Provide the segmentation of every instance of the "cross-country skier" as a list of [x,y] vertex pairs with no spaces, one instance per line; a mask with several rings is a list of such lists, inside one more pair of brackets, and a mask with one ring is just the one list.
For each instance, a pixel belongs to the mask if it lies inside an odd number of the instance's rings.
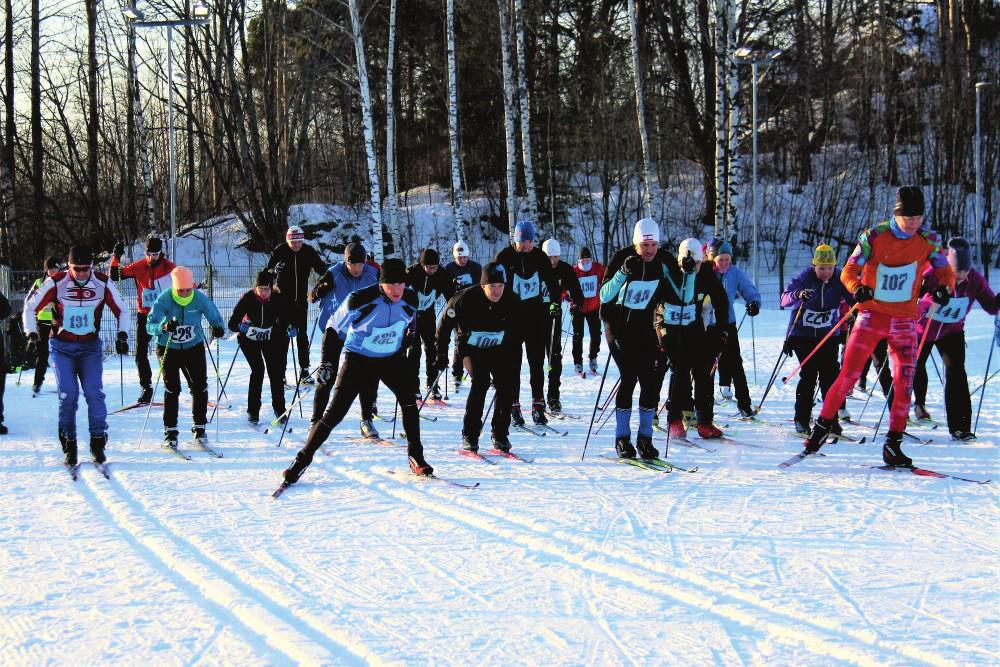
[[[452,279],[456,293],[479,282],[482,272],[482,267],[476,262],[471,260],[469,246],[464,240],[458,240],[452,248],[453,261],[445,265],[444,269]],[[455,391],[459,391],[464,373],[463,363],[461,354],[456,343],[454,350],[452,364],[452,372]]]
[[712,254],[715,274],[725,288],[729,302],[729,321],[727,331],[727,341],[721,352],[718,363],[719,381],[722,396],[728,399],[734,395],[729,385],[733,385],[738,409],[742,417],[747,418],[753,417],[754,413],[751,403],[740,347],[734,306],[736,297],[742,298],[746,305],[747,316],[756,317],[759,312],[761,297],[759,292],[745,272],[732,263],[733,250],[729,241],[713,239]]
[[446,302],[455,292],[454,284],[448,273],[440,270],[440,260],[438,252],[431,248],[424,248],[418,262],[407,269],[406,282],[408,287],[414,290],[418,299],[418,311],[415,322],[417,335],[412,341],[407,354],[415,369],[419,369],[422,342],[425,356],[426,385],[429,390],[429,400],[441,401],[440,384],[434,384],[438,373],[435,367],[438,355],[435,338],[437,325],[435,307],[438,297],[443,296]]
[[153,304],[160,294],[168,290],[171,284],[170,275],[176,265],[164,256],[162,238],[151,237],[146,240],[144,258],[120,267],[121,258],[125,250],[124,244],[119,241],[113,247],[109,273],[112,280],[119,281],[124,278],[134,279],[137,295],[136,338],[135,358],[141,391],[136,403],[145,404],[150,402],[153,394],[152,373],[148,357],[151,336],[146,331],[147,317]]
[[172,287],[157,298],[148,316],[147,332],[156,338],[158,357],[161,361],[164,390],[164,446],[175,450],[178,444],[178,404],[181,387],[179,376],[183,373],[192,397],[192,432],[196,441],[207,445],[206,435],[208,391],[204,335],[202,329],[202,317],[210,323],[213,339],[225,336],[224,320],[213,302],[203,292],[196,290],[192,272],[188,267],[178,266],[171,273]]
[[[849,291],[844,287],[836,270],[836,254],[831,246],[821,243],[815,250],[812,264],[792,279],[785,288],[780,301],[782,308],[791,308],[788,345],[800,362],[810,354],[840,318],[840,310],[843,302],[853,306],[854,300]],[[812,409],[817,378],[824,398],[836,379],[840,368],[837,355],[838,349],[833,340],[829,340],[801,369],[796,392],[794,419],[796,431],[805,435],[810,434]]]
[[573,268],[581,288],[583,303],[576,309],[572,303],[570,309],[572,317],[572,352],[575,373],[583,377],[583,346],[584,326],[585,322],[589,332],[588,364],[591,372],[597,374],[597,357],[600,349],[601,333],[600,306],[599,288],[605,278],[605,267],[592,259],[591,250],[583,246],[579,252],[579,258]]
[[265,370],[269,379],[272,409],[275,416],[285,420],[284,414],[286,410],[284,378],[287,361],[287,351],[291,333],[295,332],[291,308],[284,296],[272,290],[274,275],[265,270],[257,274],[254,288],[243,294],[232,311],[228,324],[229,330],[239,333],[238,344],[250,367],[247,403],[247,419],[252,424],[259,423],[262,389]]
[[[6,340],[0,340],[0,435],[6,435],[9,429],[3,424],[4,418],[4,406],[3,399],[5,390],[9,356],[6,348],[7,344]],[[0,321],[6,320],[13,312],[10,304],[6,296],[0,293]]]
[[[378,283],[378,270],[366,262],[366,250],[360,242],[352,242],[344,248],[344,262],[338,262],[327,271],[308,296],[312,302],[320,300],[319,326],[323,330],[321,363],[316,373],[317,386],[313,404],[311,423],[318,421],[327,408],[344,346],[346,330],[338,331],[334,326],[333,314],[351,293]],[[363,387],[360,393],[361,411],[360,429],[363,437],[378,438],[379,434],[373,423],[377,384],[369,387]]]
[[38,342],[36,315],[52,303],[55,308],[50,336],[51,352],[55,364],[59,393],[59,438],[67,465],[74,467],[77,463],[76,411],[81,387],[87,403],[91,454],[97,463],[106,462],[105,449],[107,445],[107,412],[102,378],[103,368],[102,344],[99,334],[105,304],[116,319],[116,335],[115,350],[120,355],[128,353],[128,336],[123,327],[124,304],[116,288],[107,275],[93,270],[93,254],[86,246],[74,246],[69,251],[68,270],[49,277],[27,302],[23,311],[24,330],[28,332],[27,352],[32,353]]
[[495,408],[492,420],[492,443],[494,448],[506,452],[512,447],[508,438],[513,380],[511,369],[516,365],[513,356],[521,354],[514,338],[509,332],[516,328],[517,306],[515,297],[505,290],[504,275],[496,263],[490,263],[482,270],[479,286],[464,290],[453,297],[447,304],[438,333],[438,368],[447,368],[447,343],[453,330],[457,332],[457,347],[471,378],[471,387],[467,399],[462,434],[462,447],[468,451],[477,452],[485,397],[492,380],[495,390]]
[[560,389],[562,366],[562,346],[563,324],[561,303],[564,295],[568,295],[571,309],[578,309],[584,301],[580,285],[572,266],[560,259],[561,249],[559,242],[553,238],[544,242],[542,246],[543,252],[548,256],[558,288],[557,294],[549,295],[547,290],[543,290],[543,301],[560,307],[556,309],[549,307],[547,335],[545,341],[546,354],[549,360],[547,402],[549,410],[554,413],[561,413]]
[[275,287],[291,304],[297,330],[296,340],[300,370],[299,382],[309,384],[314,382],[309,372],[309,332],[307,326],[308,304],[307,296],[309,275],[312,271],[321,276],[327,272],[327,266],[316,250],[305,242],[305,234],[301,227],[294,225],[288,227],[285,238],[286,242],[275,247],[266,268],[276,275]]
[[[528,362],[532,402],[531,416],[535,424],[546,424],[544,393],[544,362],[547,314],[559,309],[559,303],[545,304],[542,300],[542,283],[546,285],[550,294],[558,293],[558,287],[550,261],[543,251],[535,247],[535,226],[529,219],[516,222],[512,246],[505,247],[496,255],[495,262],[503,267],[507,288],[518,301],[518,326],[509,332],[516,337],[515,345],[520,349],[522,345]],[[524,421],[519,400],[521,353],[515,355],[515,373],[511,419],[514,426],[524,426]]]
[[950,290],[954,288],[955,276],[943,253],[938,234],[922,226],[924,218],[924,198],[920,187],[909,185],[898,188],[893,219],[862,232],[856,247],[841,273],[841,280],[857,301],[860,314],[848,340],[843,365],[836,381],[826,395],[819,416],[805,445],[805,453],[816,453],[830,434],[838,429],[837,412],[859,377],[862,365],[880,339],[887,338],[894,371],[889,427],[882,451],[884,463],[894,466],[912,466],[912,460],[902,452],[901,442],[907,419],[918,343],[916,331],[917,305],[924,270],[929,264],[940,282],[931,295],[938,305],[947,305]]
[[[33,395],[39,394],[47,372],[49,355],[49,340],[52,324],[54,309],[54,304],[50,303],[36,316],[38,339],[36,362],[32,387]],[[41,287],[45,278],[51,278],[63,271],[59,258],[49,256],[45,261],[44,266],[45,276],[35,280],[25,300],[25,305],[30,299]]]
[[424,460],[415,395],[418,384],[418,375],[412,364],[405,360],[406,337],[416,315],[418,302],[416,292],[406,287],[406,269],[401,259],[386,259],[380,270],[379,284],[352,293],[339,307],[334,316],[334,327],[346,332],[344,360],[339,371],[333,397],[328,408],[320,420],[313,424],[304,446],[297,454],[293,463],[283,474],[286,484],[295,484],[311,462],[315,453],[343,418],[363,387],[373,387],[380,381],[393,392],[400,405],[403,426],[408,443],[409,468],[417,475],[431,475],[434,469]]
[[[926,364],[934,346],[938,348],[944,368],[944,397],[949,431],[954,439],[966,441],[976,438],[972,431],[972,408],[965,365],[966,349],[964,330],[965,319],[974,300],[987,312],[995,316],[1000,310],[1000,297],[991,290],[983,275],[972,266],[972,248],[966,239],[957,236],[948,242],[948,261],[955,274],[955,288],[947,305],[937,309],[928,321],[927,316],[932,304],[931,294],[927,294],[920,300],[919,307],[921,318],[918,322],[918,336],[923,336],[925,330],[929,327],[925,345],[918,359],[913,383],[914,397],[914,414],[917,419],[931,419],[925,406],[927,379]],[[939,280],[932,270],[924,272],[924,290],[934,290]]]
[[[727,342],[730,310],[726,291],[714,272],[711,262],[705,262],[701,242],[690,237],[680,244],[676,260],[665,262],[664,286],[656,298],[654,319],[655,331],[659,344],[669,359],[671,370],[668,416],[671,437],[686,437],[686,426],[682,417],[684,408],[691,405],[692,379],[698,435],[703,438],[720,438],[723,433],[713,424],[714,412],[712,368]],[[716,325],[710,332],[706,331],[702,314],[706,296],[710,301]]]

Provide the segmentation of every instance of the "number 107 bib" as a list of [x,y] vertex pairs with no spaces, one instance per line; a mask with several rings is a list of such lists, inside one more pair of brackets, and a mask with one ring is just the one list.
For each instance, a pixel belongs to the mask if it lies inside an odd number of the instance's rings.
[[912,290],[916,277],[917,262],[913,262],[907,265],[892,267],[880,264],[877,269],[876,279],[875,300],[892,303],[906,302],[912,298]]

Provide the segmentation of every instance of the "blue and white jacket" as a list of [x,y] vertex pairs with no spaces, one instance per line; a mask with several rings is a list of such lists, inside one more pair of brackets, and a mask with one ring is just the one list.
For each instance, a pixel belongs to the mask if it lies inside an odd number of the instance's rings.
[[378,272],[373,266],[365,264],[362,274],[357,278],[350,274],[344,262],[338,262],[330,268],[315,287],[314,292],[321,297],[319,319],[319,326],[323,331],[327,328],[331,317],[343,301],[353,292],[378,283]]
[[417,312],[417,296],[415,290],[404,288],[403,296],[396,304],[383,294],[378,284],[351,293],[340,305],[332,317],[330,325],[344,338],[346,350],[368,357],[381,358],[393,356],[404,347],[407,332],[411,327]]
[[745,272],[737,266],[731,264],[729,268],[724,274],[716,270],[715,274],[725,289],[729,300],[729,323],[737,322],[735,315],[735,300],[738,295],[747,304],[755,302],[759,305],[761,301],[761,295]]
[[[166,346],[169,339],[170,349],[191,349],[204,342],[204,336],[201,323],[204,316],[211,326],[225,327],[225,322],[212,300],[202,292],[196,289],[193,293],[193,299],[188,305],[182,306],[173,298],[173,289],[168,289],[156,299],[147,318],[147,332],[155,339],[158,346]],[[178,324],[177,330],[172,334],[162,331],[163,323],[171,319],[176,319]]]

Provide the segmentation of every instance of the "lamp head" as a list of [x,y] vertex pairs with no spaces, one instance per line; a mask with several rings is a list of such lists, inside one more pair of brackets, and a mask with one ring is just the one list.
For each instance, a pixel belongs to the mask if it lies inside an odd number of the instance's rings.
[[192,7],[192,15],[196,18],[208,18],[210,14],[210,7],[202,0],[197,0]]
[[135,7],[134,3],[123,8],[122,12],[125,18],[129,21],[142,21],[144,18],[144,14]]

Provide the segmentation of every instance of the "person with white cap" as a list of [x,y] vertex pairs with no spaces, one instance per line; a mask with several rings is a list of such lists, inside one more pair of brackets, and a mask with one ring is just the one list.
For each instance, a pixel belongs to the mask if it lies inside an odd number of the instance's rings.
[[28,351],[32,352],[38,341],[36,330],[36,315],[52,303],[54,310],[50,334],[51,354],[55,364],[59,393],[58,433],[67,466],[77,466],[76,413],[81,388],[87,402],[91,452],[96,463],[104,463],[107,443],[107,412],[102,380],[103,356],[100,334],[102,316],[106,305],[115,318],[117,331],[115,349],[119,355],[128,354],[128,334],[123,327],[124,302],[114,284],[107,275],[93,270],[93,254],[87,246],[75,246],[70,249],[67,270],[49,276],[25,303],[22,317],[24,330],[28,332]]
[[[517,327],[511,332],[516,337],[515,345],[518,349],[522,344],[528,361],[532,399],[532,417],[534,424],[546,425],[544,393],[544,363],[547,313],[559,309],[558,304],[545,304],[542,300],[542,284],[546,285],[551,295],[558,292],[558,287],[550,261],[543,251],[535,246],[536,234],[534,224],[529,220],[520,220],[515,224],[513,243],[499,252],[494,260],[504,271],[507,288],[517,297],[518,307]],[[516,362],[511,419],[513,425],[520,428],[525,424],[519,401],[521,355],[517,354]]]
[[275,287],[291,305],[297,331],[296,340],[300,370],[299,382],[310,384],[314,382],[309,372],[309,332],[307,326],[308,300],[307,299],[309,274],[313,272],[322,277],[327,271],[326,263],[313,247],[305,243],[305,234],[302,228],[296,225],[288,226],[285,237],[285,243],[279,245],[273,250],[266,268],[276,276]]
[[213,339],[225,336],[225,322],[212,300],[202,292],[196,289],[192,271],[185,266],[178,266],[171,273],[172,287],[158,296],[147,318],[147,332],[156,339],[157,355],[160,359],[164,390],[164,404],[163,421],[165,433],[163,446],[176,451],[178,443],[177,423],[181,373],[185,377],[192,396],[192,431],[197,444],[206,445],[208,391],[204,336],[201,323],[203,317],[210,325]]
[[[453,260],[444,266],[444,270],[451,278],[454,284],[456,293],[478,283],[482,273],[482,267],[476,262],[470,259],[470,251],[468,243],[463,240],[459,240],[454,245],[452,251]],[[458,345],[456,331],[456,340],[451,367],[455,391],[459,390],[465,372],[462,357]]]
[[[700,438],[720,438],[723,434],[713,423],[714,411],[712,369],[715,360],[727,343],[729,318],[729,300],[725,289],[714,273],[711,262],[704,262],[703,246],[697,239],[689,238],[680,243],[676,260],[666,264],[665,287],[657,297],[654,320],[655,329],[659,344],[669,358],[671,370],[671,376],[668,394],[668,418],[671,437],[686,438],[686,428],[682,416],[684,409],[691,404],[692,378],[694,385],[694,406],[697,418],[697,430]],[[711,303],[716,325],[714,337],[707,335],[702,314],[706,295]]]
[[580,285],[572,266],[560,259],[561,249],[559,242],[554,239],[547,239],[542,246],[543,251],[548,257],[560,291],[550,296],[546,288],[543,292],[543,301],[560,306],[558,309],[549,309],[545,349],[549,360],[547,400],[548,409],[553,414],[561,414],[560,388],[562,368],[562,341],[563,325],[561,303],[564,297],[568,295],[571,310],[577,310],[584,303]]

